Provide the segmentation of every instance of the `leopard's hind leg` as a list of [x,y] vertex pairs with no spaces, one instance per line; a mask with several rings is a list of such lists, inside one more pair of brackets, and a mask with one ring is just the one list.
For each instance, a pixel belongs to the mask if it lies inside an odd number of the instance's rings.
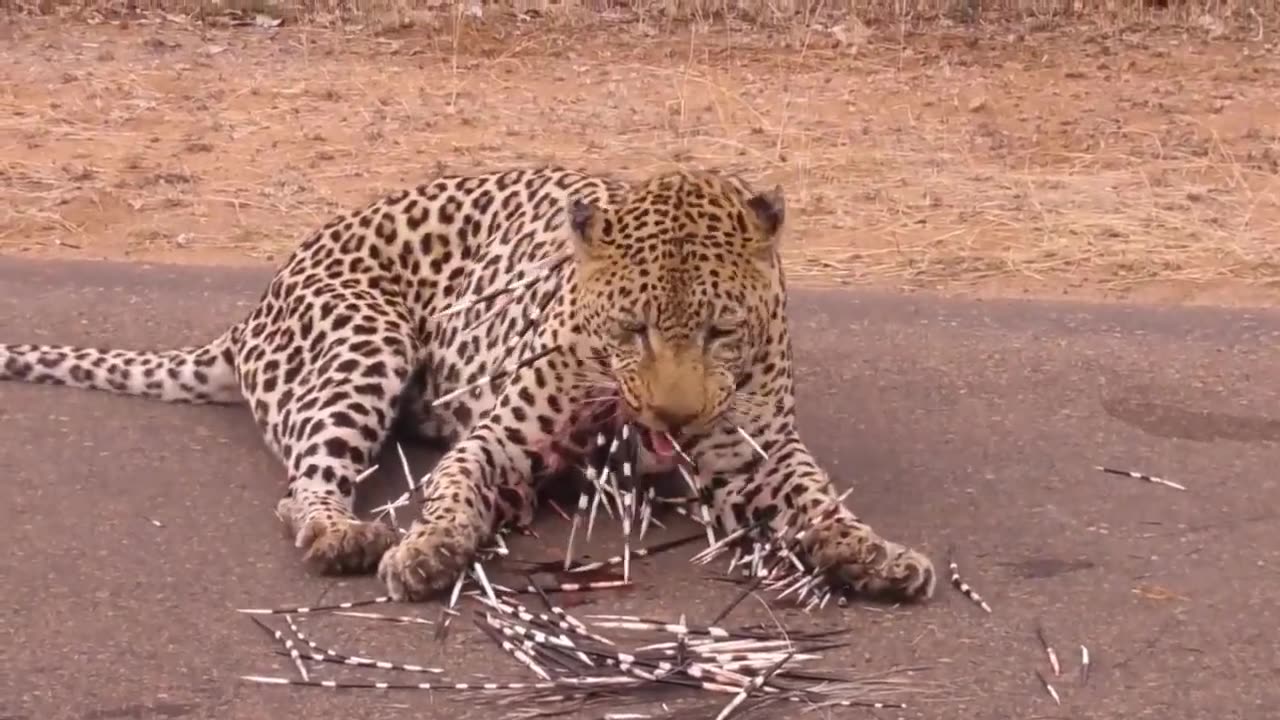
[[265,306],[248,319],[241,360],[243,389],[269,445],[279,454],[288,471],[288,488],[276,509],[309,564],[325,574],[369,572],[396,540],[395,530],[383,523],[358,521],[354,513],[355,479],[372,464],[391,430],[404,389],[419,351],[408,310],[384,293],[334,286],[314,288],[307,303],[289,303],[282,309]]

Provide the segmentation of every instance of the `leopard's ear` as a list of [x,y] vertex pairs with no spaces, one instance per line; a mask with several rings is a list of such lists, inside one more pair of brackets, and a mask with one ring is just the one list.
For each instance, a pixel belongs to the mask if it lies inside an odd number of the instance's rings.
[[569,204],[569,223],[573,236],[575,255],[579,262],[587,261],[600,257],[602,253],[603,236],[608,230],[607,221],[601,209],[597,206],[575,197]]
[[771,190],[757,194],[748,199],[747,204],[753,214],[759,233],[758,244],[755,248],[762,259],[771,259],[779,245],[785,220],[785,199],[782,185],[777,185]]

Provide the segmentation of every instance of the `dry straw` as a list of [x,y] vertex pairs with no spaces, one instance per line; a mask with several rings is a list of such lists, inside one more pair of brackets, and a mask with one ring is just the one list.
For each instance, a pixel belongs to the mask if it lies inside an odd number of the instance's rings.
[[[1120,289],[1157,281],[1274,285],[1280,275],[1280,136],[1262,119],[1248,137],[1224,137],[1214,128],[1212,108],[1260,102],[1276,90],[1263,74],[1219,81],[1228,66],[1202,64],[1169,80],[1150,75],[1126,102],[1174,107],[1143,127],[1100,112],[1082,115],[1068,142],[1044,144],[1035,122],[1060,123],[1053,108],[1009,126],[1017,101],[1035,96],[1001,97],[1002,69],[959,65],[965,51],[931,51],[923,24],[935,17],[940,37],[964,27],[970,0],[854,2],[780,0],[725,2],[486,4],[477,18],[467,5],[377,0],[259,3],[201,0],[131,0],[132,7],[171,14],[154,34],[112,35],[109,51],[92,35],[50,44],[10,42],[12,60],[0,83],[21,92],[60,88],[56,103],[0,94],[0,132],[32,150],[0,157],[0,249],[81,248],[94,254],[105,238],[128,238],[127,253],[210,251],[274,261],[334,213],[430,175],[438,162],[453,171],[553,162],[635,177],[672,163],[727,168],[786,188],[794,224],[785,249],[792,277],[802,281],[957,287],[1013,280],[1026,285],[1083,281]],[[1176,35],[1201,39],[1229,26],[1249,42],[1278,32],[1269,0],[1136,2],[1064,0],[981,1],[982,28],[996,28],[998,18],[1051,20],[1059,30],[1113,15],[1191,23]],[[236,7],[304,20],[434,13],[447,32],[422,32],[403,38],[355,32],[292,30],[270,44],[249,33],[200,37],[191,29]],[[1035,31],[1035,47],[1084,68],[1121,61],[1107,52],[1188,62],[1195,57],[1139,37],[1150,48],[1125,50],[1135,32],[1104,29],[1090,37]],[[75,15],[126,7],[124,2],[8,1],[4,7]],[[492,8],[546,8],[543,19],[508,31]],[[903,98],[902,83],[923,83],[917,106],[893,116],[881,104]],[[732,33],[660,20],[737,16]],[[608,48],[591,33],[556,31],[594,17],[608,29]],[[786,19],[784,30],[746,30],[742,18],[765,25]],[[1076,85],[1097,88],[1107,72],[1099,69]],[[1021,29],[986,34],[988,48]],[[987,87],[987,97],[964,96],[974,86]],[[43,62],[21,62],[35,51]]]
[[671,20],[701,20],[727,16],[764,21],[785,21],[820,13],[845,14],[865,20],[951,17],[955,18],[1053,16],[1077,17],[1095,15],[1139,17],[1158,12],[1192,18],[1207,14],[1220,16],[1274,10],[1272,0],[636,0],[612,2],[608,0],[510,0],[498,3],[482,0],[296,0],[3,0],[4,9],[38,13],[95,10],[133,10],[206,15],[236,11],[257,13],[303,21],[314,18],[384,16],[390,13],[411,14],[418,11],[466,10],[476,7],[500,7],[522,12],[533,10],[550,14],[605,13],[622,11]]

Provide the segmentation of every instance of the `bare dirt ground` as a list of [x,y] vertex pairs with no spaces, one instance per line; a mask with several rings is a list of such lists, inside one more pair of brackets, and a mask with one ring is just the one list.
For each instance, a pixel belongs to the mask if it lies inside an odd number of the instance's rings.
[[9,17],[0,26],[0,252],[13,255],[236,264],[275,263],[310,229],[336,212],[437,173],[549,161],[632,176],[675,163],[728,167],[785,186],[794,221],[787,251],[792,277],[802,283],[868,284],[967,293],[1056,295],[1230,304],[1280,302],[1280,45],[1269,22],[1091,25],[941,26],[915,33],[853,24],[771,32],[727,26],[662,30],[636,23],[565,24],[546,20],[486,19],[376,33],[289,26],[206,27],[180,18],[152,16],[95,22]]

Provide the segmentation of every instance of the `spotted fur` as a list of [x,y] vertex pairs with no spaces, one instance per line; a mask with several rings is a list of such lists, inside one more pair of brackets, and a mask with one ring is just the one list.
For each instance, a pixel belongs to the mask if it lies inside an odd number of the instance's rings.
[[[807,526],[804,548],[814,563],[864,591],[910,599],[931,596],[936,574],[927,557],[882,538],[841,504],[831,512],[831,483],[797,433],[785,283],[777,248],[786,213],[781,190],[758,193],[738,178],[709,172],[674,171],[631,184],[556,167],[439,178],[335,218],[306,238],[275,276],[250,314],[205,346],[157,352],[26,345],[0,345],[0,379],[58,384],[193,403],[247,401],[267,443],[284,464],[289,482],[277,509],[308,561],[327,573],[378,571],[393,597],[419,600],[449,586],[496,527],[530,523],[536,504],[535,480],[562,467],[565,435],[583,431],[584,407],[610,407],[614,422],[635,421],[654,438],[669,432],[695,461],[719,522],[727,528],[764,520],[777,530]],[[433,472],[420,516],[400,542],[384,524],[359,521],[353,513],[354,479],[371,464],[398,420],[450,447]],[[523,289],[441,316],[450,307],[518,282]],[[508,373],[437,406],[434,399],[505,369]],[[645,469],[669,468],[672,460],[646,441]],[[737,428],[758,441],[768,460],[751,449]]]

